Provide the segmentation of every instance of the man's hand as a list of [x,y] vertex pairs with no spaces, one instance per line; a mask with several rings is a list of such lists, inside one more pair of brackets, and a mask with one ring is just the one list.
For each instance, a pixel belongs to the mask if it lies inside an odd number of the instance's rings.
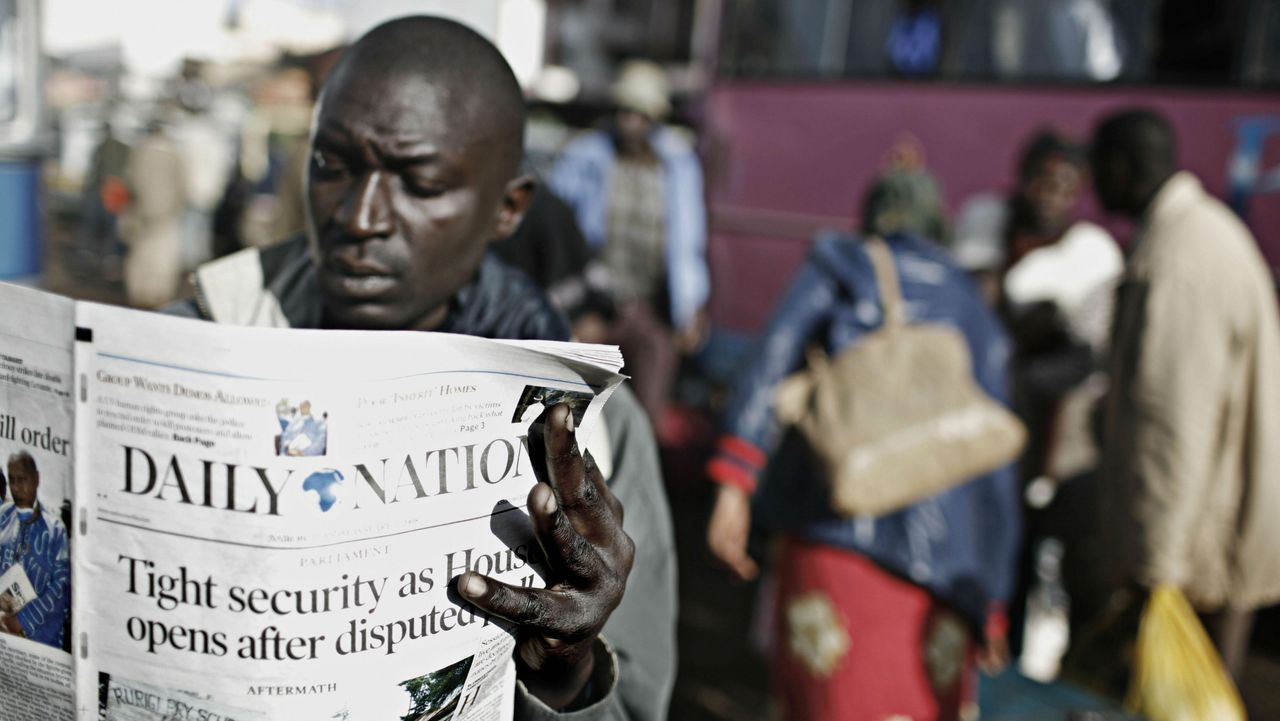
[[[548,413],[543,433],[545,452],[545,482],[538,482],[528,495],[528,508],[536,535],[544,553],[548,573],[546,590],[515,587],[469,571],[459,577],[459,593],[478,608],[519,625],[517,656],[518,675],[529,691],[553,709],[562,709],[576,699],[594,670],[593,646],[601,629],[621,600],[634,557],[634,544],[622,528],[623,509],[606,485],[603,476],[588,452],[584,458],[577,447],[572,415],[568,406],[560,403]],[[531,433],[530,444],[537,443]]]
[[750,498],[746,492],[736,487],[721,485],[708,526],[707,542],[714,555],[744,580],[754,579],[758,573],[758,566],[747,553],[747,545],[750,528]]

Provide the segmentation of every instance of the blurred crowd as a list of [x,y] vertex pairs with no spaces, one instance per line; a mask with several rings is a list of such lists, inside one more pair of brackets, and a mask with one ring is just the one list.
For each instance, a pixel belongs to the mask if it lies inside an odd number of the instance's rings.
[[[1146,108],[1112,112],[1085,138],[1051,128],[1008,141],[1022,148],[1007,191],[974,195],[950,213],[922,143],[908,135],[886,150],[885,168],[859,200],[859,218],[818,234],[758,338],[726,351],[709,319],[708,215],[699,140],[687,113],[675,121],[671,76],[659,64],[634,58],[611,67],[594,56],[583,79],[601,86],[609,101],[580,128],[534,106],[524,166],[537,188],[520,227],[492,250],[534,279],[571,323],[576,340],[620,345],[634,389],[666,454],[708,446],[697,465],[668,466],[667,485],[716,484],[705,539],[721,564],[743,580],[765,576],[755,603],[775,699],[788,719],[975,719],[979,674],[1008,666],[1047,684],[1064,675],[1116,700],[1123,696],[1143,602],[1152,588],[1175,587],[1191,602],[1231,676],[1242,678],[1255,611],[1280,599],[1280,536],[1267,521],[1280,507],[1280,332],[1274,281],[1249,230],[1178,163],[1179,139],[1165,116]],[[151,107],[108,104],[94,121],[92,153],[74,200],[60,209],[62,264],[72,277],[120,282],[127,304],[158,309],[191,294],[189,275],[205,261],[306,233],[304,193],[312,102],[341,49],[287,60],[250,80],[217,84],[202,63],[188,62]],[[838,510],[831,499],[837,471],[817,455],[799,420],[866,388],[884,389],[881,414],[892,415],[894,396],[938,394],[927,434],[893,469],[905,487],[934,472],[929,489],[902,493],[873,512]],[[984,61],[1000,73],[1110,80],[1130,71],[1135,55],[1107,2],[995,3]],[[902,75],[933,75],[947,62],[978,62],[941,44],[944,3],[909,2],[885,10],[883,40],[848,43],[847,70],[867,46]],[[935,449],[969,433],[985,443],[981,421],[943,415],[942,398],[962,385],[965,395],[1011,409],[1024,443],[961,478],[928,467]],[[853,381],[837,376],[845,355],[911,326],[946,327],[963,350],[956,379],[931,378],[914,363],[873,366]],[[1081,214],[1081,201],[1092,192],[1106,213],[1134,222],[1134,237],[1121,239]],[[779,391],[805,373],[809,384],[795,416],[779,414]],[[739,53],[736,63],[764,62],[761,46]],[[864,431],[880,443],[905,427]],[[946,14],[972,10],[983,3],[947,3]],[[809,20],[792,15],[782,25],[801,28]]]

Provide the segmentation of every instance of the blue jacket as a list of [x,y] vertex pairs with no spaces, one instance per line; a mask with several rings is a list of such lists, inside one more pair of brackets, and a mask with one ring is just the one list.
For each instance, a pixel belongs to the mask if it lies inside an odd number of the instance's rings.
[[24,524],[16,505],[9,503],[0,508],[0,575],[17,563],[21,564],[36,593],[36,597],[16,614],[27,638],[57,648],[63,647],[65,623],[69,612],[71,574],[68,535],[60,519],[37,502],[39,514]]
[[[670,129],[658,125],[649,140],[664,169],[667,218],[666,233],[666,264],[672,322],[677,329],[686,327],[705,304],[709,293],[709,277],[705,255],[706,223],[702,176],[698,158],[686,142]],[[595,131],[577,138],[563,150],[550,175],[549,182],[555,193],[573,208],[578,225],[591,246],[598,249],[606,242],[611,173],[616,157],[613,140],[606,131]]]
[[[825,483],[811,467],[796,434],[784,434],[773,414],[773,391],[780,380],[802,367],[807,346],[819,342],[832,355],[881,324],[881,311],[873,268],[861,242],[842,234],[820,236],[738,377],[724,414],[719,451],[708,468],[714,480],[750,489],[759,483],[754,501],[757,525],[861,553],[891,572],[926,588],[980,626],[992,605],[1002,605],[1011,593],[1019,535],[1019,499],[1013,466],[1004,467],[901,510],[878,517],[838,517],[829,507]],[[1006,375],[1009,346],[1004,331],[968,277],[940,249],[927,241],[901,234],[887,239],[898,269],[908,320],[947,323],[961,330],[970,346],[975,378],[987,393],[1007,404]]]

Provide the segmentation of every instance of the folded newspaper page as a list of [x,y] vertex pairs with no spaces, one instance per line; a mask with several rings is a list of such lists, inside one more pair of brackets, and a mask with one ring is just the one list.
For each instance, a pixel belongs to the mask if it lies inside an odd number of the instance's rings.
[[68,299],[12,286],[0,285],[0,430],[0,548],[0,721],[72,718],[74,711],[70,618],[72,581],[71,540],[73,488],[74,382],[72,352],[75,305]]
[[[452,592],[450,581],[469,569],[518,585],[543,586],[538,547],[524,505],[535,478],[526,444],[531,424],[551,405],[569,403],[585,439],[599,423],[602,406],[620,381],[617,349],[542,343],[513,343],[431,333],[317,331],[234,328],[95,305],[0,286],[0,303],[18,296],[48,306],[50,341],[40,372],[57,377],[18,414],[18,390],[6,385],[4,413],[50,450],[31,451],[43,476],[71,481],[57,491],[41,482],[38,497],[52,543],[20,559],[36,593],[22,611],[70,597],[74,612],[47,645],[0,633],[0,653],[20,654],[0,667],[0,718],[148,719],[509,719],[514,691],[513,639],[503,623],[472,609]],[[3,710],[18,687],[39,688],[39,713]],[[0,574],[13,566],[9,522],[0,510]],[[23,353],[2,352],[29,367],[36,364],[38,343],[16,332]],[[62,587],[48,585],[58,557],[75,570]]]

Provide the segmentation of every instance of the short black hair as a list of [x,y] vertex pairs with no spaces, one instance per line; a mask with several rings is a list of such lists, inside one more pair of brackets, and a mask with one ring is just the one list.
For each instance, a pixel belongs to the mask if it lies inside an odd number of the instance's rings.
[[11,465],[18,463],[25,465],[28,471],[37,476],[39,472],[36,462],[28,450],[20,450],[11,454],[7,460],[7,465]]
[[1156,110],[1145,108],[1136,108],[1120,111],[1106,116],[1098,125],[1093,137],[1091,151],[1095,158],[1111,154],[1118,154],[1127,159],[1133,168],[1137,180],[1149,183],[1161,182],[1177,169],[1177,145],[1174,130],[1165,116]]
[[1084,168],[1086,161],[1084,150],[1081,144],[1074,141],[1055,130],[1044,129],[1037,132],[1024,146],[1018,168],[1018,180],[1024,183],[1031,179],[1048,159],[1056,157],[1076,167]]
[[496,135],[502,138],[501,160],[515,176],[523,156],[523,138],[526,112],[522,90],[512,69],[496,46],[474,30],[458,22],[437,16],[415,15],[390,20],[368,31],[341,57],[325,84],[348,80],[344,77],[355,67],[376,69],[378,73],[412,72],[462,92],[455,94],[461,110],[472,123],[491,123]]

